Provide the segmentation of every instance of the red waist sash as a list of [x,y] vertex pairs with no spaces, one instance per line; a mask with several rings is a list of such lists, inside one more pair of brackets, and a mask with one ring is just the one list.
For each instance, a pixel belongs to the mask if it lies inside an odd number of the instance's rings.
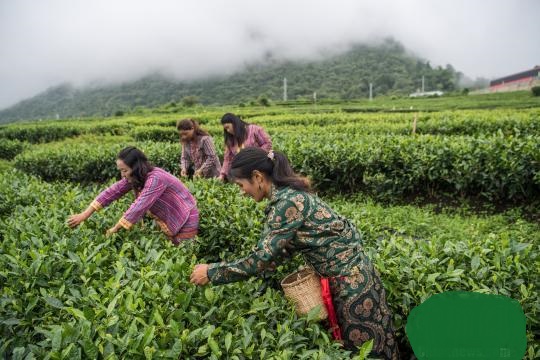
[[341,334],[332,300],[332,296],[330,290],[329,282],[328,278],[324,278],[320,277],[321,286],[322,298],[328,313],[328,319],[330,323],[332,333],[334,340],[342,340]]

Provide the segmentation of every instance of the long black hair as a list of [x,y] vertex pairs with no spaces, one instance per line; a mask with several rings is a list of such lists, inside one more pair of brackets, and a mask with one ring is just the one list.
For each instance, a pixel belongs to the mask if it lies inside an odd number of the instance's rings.
[[261,148],[255,147],[248,147],[243,149],[233,158],[230,170],[228,176],[233,179],[247,179],[251,180],[254,171],[257,170],[266,175],[277,188],[286,187],[290,187],[297,190],[306,191],[310,191],[310,184],[308,179],[294,172],[285,154],[281,152],[272,150],[268,152]]
[[224,140],[227,145],[231,147],[235,145],[235,144],[239,146],[244,143],[247,137],[247,127],[249,124],[243,121],[240,117],[235,115],[231,113],[225,113],[221,119],[221,124],[232,123],[234,131],[234,135],[231,134],[224,130]]
[[148,160],[144,153],[140,150],[133,146],[129,146],[119,151],[117,158],[123,161],[131,170],[132,181],[132,185],[135,190],[141,190],[144,186],[148,173],[153,170],[153,166]]

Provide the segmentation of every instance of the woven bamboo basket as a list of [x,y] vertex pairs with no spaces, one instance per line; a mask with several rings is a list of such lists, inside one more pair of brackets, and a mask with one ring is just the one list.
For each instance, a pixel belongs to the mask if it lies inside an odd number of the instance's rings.
[[285,297],[292,301],[295,305],[296,311],[299,315],[305,315],[316,306],[320,305],[319,320],[326,319],[328,316],[322,297],[321,290],[320,277],[312,270],[308,269],[304,269],[288,275],[280,282],[285,294]]

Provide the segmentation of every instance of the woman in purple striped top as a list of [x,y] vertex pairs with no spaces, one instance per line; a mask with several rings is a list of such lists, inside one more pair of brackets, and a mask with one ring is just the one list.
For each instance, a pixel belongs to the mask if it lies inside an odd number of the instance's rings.
[[221,167],[220,180],[226,180],[228,172],[230,168],[233,157],[242,149],[246,147],[257,147],[266,150],[267,152],[272,149],[272,142],[269,135],[265,132],[263,128],[254,124],[249,124],[243,121],[237,116],[231,113],[226,113],[221,120],[224,130],[225,145],[223,166]]
[[186,239],[194,238],[198,231],[199,215],[195,199],[183,183],[176,177],[160,168],[151,165],[144,154],[138,149],[134,147],[128,147],[119,152],[116,163],[121,174],[122,179],[100,193],[84,212],[70,216],[68,220],[68,225],[73,228],[77,226],[91,216],[93,212],[98,211],[132,190],[136,196],[135,200],[116,225],[107,231],[107,235],[115,233],[122,228],[129,229],[137,222],[142,219],[147,212],[154,218],[162,230],[175,245]]
[[207,132],[200,128],[196,120],[188,119],[184,119],[177,122],[177,128],[180,138],[182,146],[181,162],[180,167],[182,177],[190,175],[190,168],[193,167],[192,174],[196,177],[203,177],[207,178],[218,177],[221,169],[221,165],[214,146],[212,139]]

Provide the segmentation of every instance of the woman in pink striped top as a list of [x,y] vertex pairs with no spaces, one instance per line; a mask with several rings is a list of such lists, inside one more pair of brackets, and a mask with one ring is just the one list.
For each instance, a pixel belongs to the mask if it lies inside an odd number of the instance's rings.
[[246,147],[257,147],[266,150],[267,152],[272,149],[272,142],[269,135],[265,132],[263,128],[254,124],[248,124],[232,113],[226,113],[221,120],[224,130],[225,145],[223,166],[221,167],[220,180],[226,180],[228,172],[230,168],[233,157],[242,149]]
[[[197,177],[201,177],[210,178],[219,176],[221,168],[220,162],[215,150],[214,144],[211,137],[207,132],[200,128],[196,120],[189,119],[178,120],[177,127],[182,146],[181,162],[180,167],[182,177],[193,175]],[[190,168],[192,168],[192,172],[190,175]]]
[[116,161],[117,167],[121,173],[122,179],[100,193],[85,211],[79,214],[73,215],[68,218],[68,225],[73,228],[77,226],[91,216],[94,211],[98,211],[132,190],[135,192],[136,199],[115,226],[107,230],[107,235],[115,233],[122,228],[129,229],[137,222],[142,219],[147,212],[154,218],[162,230],[176,246],[183,240],[195,237],[198,231],[199,215],[195,199],[183,183],[176,177],[160,168],[152,166],[142,152],[134,147],[127,147],[120,152]]

